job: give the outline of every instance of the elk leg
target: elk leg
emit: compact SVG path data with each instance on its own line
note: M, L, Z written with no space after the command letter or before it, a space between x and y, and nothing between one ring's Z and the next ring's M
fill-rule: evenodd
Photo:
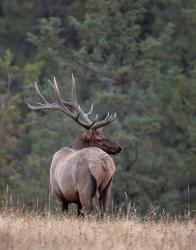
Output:
M67 214L68 210L68 207L69 203L63 198L60 199L62 207L62 212L65 213L66 212Z
M99 200L102 212L102 213L106 213L108 211L109 207L110 200L111 194L112 179L111 179L108 184L104 190L101 194Z
M81 216L82 215L81 211L82 207L82 205L80 201L78 201L77 204L78 208L77 209L77 216Z
M80 184L78 189L79 191L79 197L82 207L81 213L83 214L87 214L92 212L93 208L93 196L95 195L96 187L95 180L94 180L92 175L90 173L89 175L85 177L84 182L81 186Z

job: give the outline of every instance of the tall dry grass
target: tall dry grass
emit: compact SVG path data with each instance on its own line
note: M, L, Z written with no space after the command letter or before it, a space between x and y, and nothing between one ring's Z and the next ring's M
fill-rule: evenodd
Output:
M144 250L147 249L151 250L156 249L172 249L187 250L196 249L196 224L194 219L179 220L175 219L163 218L158 221L154 221L151 215L143 222L135 215L129 218L123 217L119 217L113 218L109 217L102 219L98 219L94 217L88 218L77 218L73 216L58 216L49 214L41 215L30 213L23 213L23 214L11 211L7 212L3 211L0 214L0 250L7 250L11 249L18 250L38 250L45 249L49 250L72 249L94 249L107 250L140 249Z

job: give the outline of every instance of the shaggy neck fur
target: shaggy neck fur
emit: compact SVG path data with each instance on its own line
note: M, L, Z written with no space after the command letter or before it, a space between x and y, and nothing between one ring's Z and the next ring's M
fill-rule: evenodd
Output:
M82 137L77 138L73 143L73 144L70 145L69 148L76 150L80 150L81 149L90 147L89 142L85 142Z

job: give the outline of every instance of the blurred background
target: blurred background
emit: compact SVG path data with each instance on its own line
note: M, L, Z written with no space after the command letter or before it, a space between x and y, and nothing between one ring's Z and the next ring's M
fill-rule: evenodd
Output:
M113 203L120 206L125 200L130 202L140 213L144 213L152 206L167 210L172 214L182 213L196 209L196 41L196 2L192 0L82 0L0 0L0 200L4 200L6 195L11 194L13 202L30 207L43 206L47 203L49 191L49 170L52 156L59 148L70 144L83 130L66 116L52 111L33 112L27 108L27 101L34 105L40 100L36 97L33 85L36 80L45 95L52 101L52 93L47 80L56 76L64 99L69 100L71 87L71 73L75 73L78 98L84 110L88 110L93 101L96 113L103 114L109 111L117 113L117 119L104 130L105 134L119 141L124 149L122 154L114 157L116 164L116 171L113 187Z

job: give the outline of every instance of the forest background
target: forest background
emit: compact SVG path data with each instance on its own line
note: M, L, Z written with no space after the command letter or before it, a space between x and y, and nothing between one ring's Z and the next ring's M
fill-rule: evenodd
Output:
M112 125L104 130L106 134L120 142L124 149L121 155L114 157L116 164L116 171L113 187L113 203L119 205L127 199L139 212L144 213L152 206L167 210L172 214L182 213L196 209L196 16L196 2L192 0L93 0L0 0L0 199L4 200L6 194L10 192L15 203L19 202L29 207L43 206L47 203L49 192L49 169L52 156L59 148L70 144L82 131L73 121L59 113L49 111L33 112L27 108L27 102L34 104L38 102L33 86L36 80L45 95L52 98L52 93L47 80L56 76L65 100L69 99L71 83L71 72L76 76L78 97L83 108L87 110L93 101L97 113L104 115L108 112L117 112L117 118Z

